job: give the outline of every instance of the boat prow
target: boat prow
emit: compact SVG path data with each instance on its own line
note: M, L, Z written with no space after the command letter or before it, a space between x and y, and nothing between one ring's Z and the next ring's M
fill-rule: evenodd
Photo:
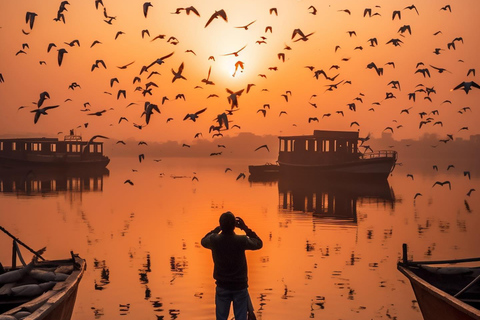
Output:
M480 258L463 259L439 261L408 261L406 258L406 245L404 245L404 257L403 261L398 263L397 268L401 272L408 278L412 286L424 319L427 320L480 320L480 267L474 267L470 266L460 267L456 265L466 263L473 263L480 264ZM443 265L440 267L431 267L431 265ZM450 266L455 263L455 267Z
M73 253L71 259L59 260L47 260L35 263L33 269L20 280L18 280L13 283L5 283L0 289L0 319L15 319L19 318L31 320L69 320L72 316L78 288L81 279L86 268L86 261ZM44 282L37 277L32 276L33 270L42 275L52 275L50 274L64 275L64 280ZM42 293L35 292L35 285L39 285L50 282L55 282L50 285L52 288Z

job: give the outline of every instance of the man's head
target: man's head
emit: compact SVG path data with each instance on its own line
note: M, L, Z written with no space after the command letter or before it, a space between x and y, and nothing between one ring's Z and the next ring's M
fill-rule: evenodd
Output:
M236 222L234 214L229 211L227 211L220 216L219 220L220 226L222 230L223 233L231 233L234 231Z

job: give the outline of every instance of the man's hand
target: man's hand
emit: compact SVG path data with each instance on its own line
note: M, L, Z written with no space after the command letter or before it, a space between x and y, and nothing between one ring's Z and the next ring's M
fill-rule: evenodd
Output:
M221 229L220 225L219 227L218 225L216 228L211 231L214 233L220 233Z
M238 217L236 217L236 227L242 230L243 230L247 229L247 227L245 223L242 218Z

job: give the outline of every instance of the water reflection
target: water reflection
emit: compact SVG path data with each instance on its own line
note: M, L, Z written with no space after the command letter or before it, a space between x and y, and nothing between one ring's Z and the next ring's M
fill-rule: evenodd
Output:
M395 203L395 198L393 190L390 186L387 179L380 179L376 180L366 179L339 179L316 177L315 179L304 177L298 177L294 179L291 178L287 179L280 178L278 182L279 198L279 202L282 209L312 213L314 217L320 218L326 220L330 219L356 223L357 221L357 201L376 203L381 203L389 205L393 210Z
M279 200L280 208L284 210L308 213L312 213L314 217L327 220L332 219L337 221L357 223L357 202L366 203L374 203L388 205L393 211L395 204L395 195L387 179L370 179L364 178L340 179L332 177L290 176L279 175L261 176L251 176L249 178L250 183L268 185L278 184Z
M103 178L109 176L109 170L105 168L90 169L60 168L38 168L32 169L20 169L10 170L0 169L0 192L7 194L20 196L53 195L60 192L70 191L79 193L92 191L103 192Z

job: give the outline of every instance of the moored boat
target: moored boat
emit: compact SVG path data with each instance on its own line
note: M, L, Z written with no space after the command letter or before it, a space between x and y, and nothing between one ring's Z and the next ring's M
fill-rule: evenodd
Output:
M436 261L409 261L407 258L407 249L404 243L403 254L403 260L398 263L397 267L410 281L423 316L425 320L435 320L439 319L446 320L480 320L480 258L476 258ZM476 265L461 266L468 263Z
M86 268L86 260L71 252L69 258L58 260L45 260L41 255L45 249L34 251L12 235L1 226L0 229L13 238L12 266L4 267L0 263L0 320L26 319L31 320L69 320L72 315L79 284ZM25 264L20 252L18 244L22 245L34 253L34 257L29 264ZM17 258L24 264L20 268L16 266Z
M267 164L259 165L249 165L249 171L250 175L258 176L265 175L273 175L278 174L280 169L278 164L266 163Z
M397 158L397 153L393 150L381 150L373 152L360 152L358 142L360 140L358 132L350 131L333 131L315 130L312 135L292 136L283 136L279 137L279 154L278 161L281 173L304 174L319 174L326 175L331 174L340 176L351 177L361 175L366 175L374 177L386 178L393 171Z
M72 134L65 136L63 142L57 138L26 138L0 139L0 167L7 168L25 167L29 168L42 167L75 167L79 168L84 167L106 167L111 159L103 154L103 142L93 141L94 137L88 141L83 141L81 136Z

